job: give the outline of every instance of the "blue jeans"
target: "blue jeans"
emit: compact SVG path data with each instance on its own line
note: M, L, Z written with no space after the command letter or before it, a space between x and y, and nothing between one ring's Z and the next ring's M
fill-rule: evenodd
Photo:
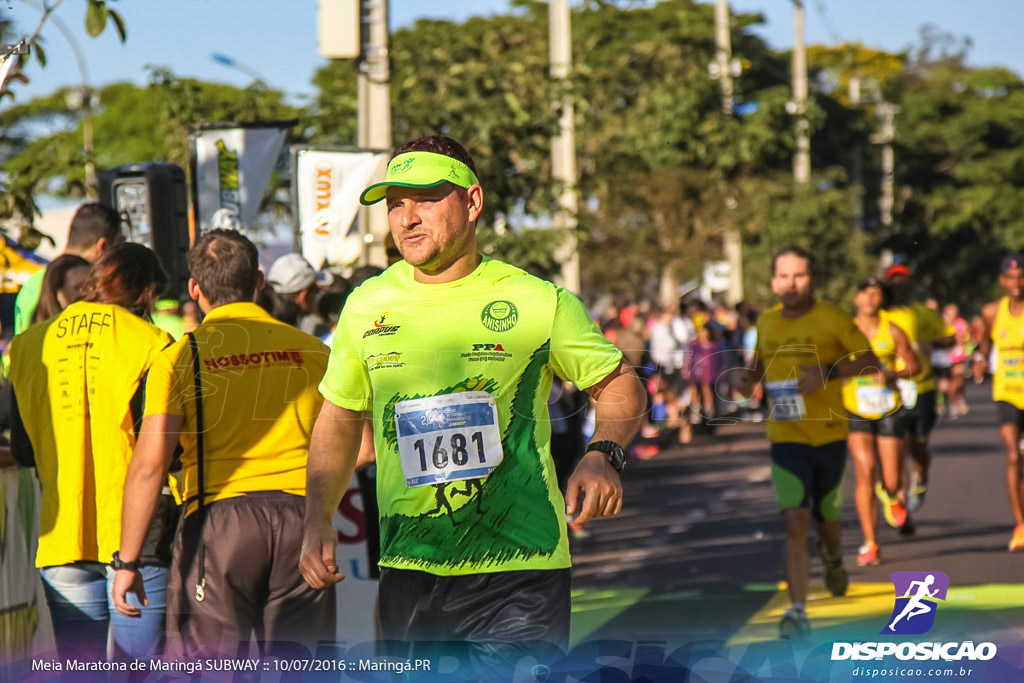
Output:
M140 569L149 606L142 606L133 592L128 594L128 601L141 609L141 617L134 618L121 615L114 607L111 595L114 570L106 565L95 562L77 562L72 564L44 567L40 569L59 655L62 659L73 658L85 661L102 661L107 659L108 628L113 631L114 660L137 658L142 659L158 654L157 647L164 634L168 569L163 567L145 566Z

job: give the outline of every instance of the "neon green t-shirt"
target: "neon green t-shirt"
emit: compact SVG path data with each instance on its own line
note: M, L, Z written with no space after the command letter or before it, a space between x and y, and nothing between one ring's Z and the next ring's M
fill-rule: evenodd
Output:
M554 374L587 389L617 369L622 355L600 332L579 300L567 291L502 262L485 258L475 272L455 282L436 285L416 283L411 265L401 261L352 292L342 312L321 393L336 406L356 411L372 411L381 527L381 566L424 571L439 575L460 575L515 570L562 569L570 566L564 519L564 500L558 488L550 451L550 423L546 406Z
M14 330L15 334L19 334L27 329L31 324L32 318L41 296L42 285L46 270L45 268L38 271L29 277L20 289L15 300L15 319Z

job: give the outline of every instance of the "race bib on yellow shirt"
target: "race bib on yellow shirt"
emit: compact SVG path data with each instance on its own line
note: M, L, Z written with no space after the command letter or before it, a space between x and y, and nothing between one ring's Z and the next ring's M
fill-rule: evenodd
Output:
M916 405L918 398L918 383L909 379L897 379L897 386L900 393L901 399L904 407L908 409L913 409Z
M857 414L865 416L876 415L885 415L893 411L896 406L896 392L885 386L872 386L857 386L856 391Z
M783 381L769 382L765 385L771 405L771 420L782 422L795 421L806 417L806 408L803 396L797 391L797 382L793 379Z
M457 393L403 401L395 404L395 419L398 447L403 474L408 488L484 477L491 473L504 458L494 396L485 391Z
M1001 348L998 352L999 366L998 371L1002 377L1004 393L1024 395L1024 350L1018 349L1009 349Z

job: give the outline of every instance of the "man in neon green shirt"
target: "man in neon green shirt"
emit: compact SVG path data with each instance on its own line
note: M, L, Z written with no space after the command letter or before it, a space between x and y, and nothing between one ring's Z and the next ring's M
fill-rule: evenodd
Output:
M113 209L95 202L82 204L74 215L69 228L67 244L63 253L80 256L91 263L98 259L104 250L124 241L120 228L120 220ZM42 269L33 274L20 289L15 301L15 334L19 334L30 326L33 314L39 302L43 280L46 270Z
M336 538L330 519L354 470L364 420L371 420L376 451L381 530L380 614L384 638L400 640L431 639L467 641L477 664L485 668L515 664L520 640L544 640L566 646L569 626L569 557L564 514L579 524L620 511L623 451L637 431L646 404L643 389L617 349L602 336L575 295L502 262L480 257L474 228L483 208L483 195L469 153L450 137L428 136L402 146L389 163L385 182L367 188L360 200L367 205L386 198L390 228L404 259L350 293L339 322L328 368L320 387L326 400L314 429L307 468L307 501L301 570L309 583L319 589L341 580L334 557ZM546 401L555 374L586 389L597 402L595 437L568 483L564 502L555 480Z

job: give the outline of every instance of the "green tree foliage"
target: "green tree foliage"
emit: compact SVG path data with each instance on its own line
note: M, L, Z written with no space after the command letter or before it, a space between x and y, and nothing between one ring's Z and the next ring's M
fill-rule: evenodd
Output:
M645 3L586 0L572 12L574 68L568 85L552 81L549 72L547 2L514 0L510 13L462 22L423 20L393 33L390 46L394 136L398 143L426 133L446 133L464 142L476 157L487 200L480 238L485 252L550 272L559 267L560 232L525 228L549 223L559 189L552 177L548 139L557 131L562 96L572 94L576 119L583 277L587 292L654 293L659 283L695 279L707 260L722 258L722 235L735 228L742 234L747 297L763 304L773 299L768 287L770 254L789 242L803 244L819 255L824 295L841 302L886 247L906 256L939 296L967 303L989 295L992 267L1004 249L1021 248L1024 234L1018 218L1024 209L1024 86L1018 76L999 68L973 69L964 65L965 47L929 31L916 52L891 54L856 45L810 48L812 94L809 108L814 176L808 187L794 187L790 174L795 138L789 104L789 54L773 51L758 34L759 14L733 16L732 50L746 66L734 85L741 114L723 115L720 88L707 69L714 56L713 7L695 0L665 0ZM303 118L292 139L322 145L356 144L356 63L332 60L314 74L318 97L304 113L285 106L281 94L258 84L244 90L180 77L156 68L147 87L117 84L103 88L95 117L96 161L100 167L146 159L186 163L188 125L202 121ZM68 191L81 182L80 120L60 92L0 112L0 150L4 171L30 214L32 197L43 186ZM870 141L878 128L877 105L882 99L900 106L896 124L896 204L894 225L882 228L875 206L880 186L878 145ZM852 186L850 169L857 154L864 164L863 189ZM851 227L858 202L865 208L866 231ZM851 79L861 79L861 103L849 100ZM90 23L98 28L100 11L89 2Z
M721 238L742 203L759 192L775 198L774 185L749 183L750 178L773 177L789 167L794 139L788 113L788 59L772 52L750 29L762 19L757 15L735 16L734 49L751 66L736 83L739 99L757 103L757 112L745 117L722 115L719 86L707 73L715 52L713 7L693 0L668 0L647 6L605 1L586 2L572 14L574 63L570 89L575 105L581 201L580 232L585 287L593 292L617 287L634 294L650 290L660 277L687 278L698 275L705 260L721 257ZM556 131L562 85L549 79L547 3L520 0L511 15L471 19L461 24L424 20L394 33L391 42L394 137L397 143L427 133L446 133L464 142L475 154L489 205L482 222L486 244L496 254L519 263L552 263L558 246L557 234L517 230L516 216L550 216L558 189L551 176L549 138ZM314 81L320 89L313 125L315 143L354 144L355 70L350 62L332 62L318 71ZM850 211L822 210L817 203L832 204L813 193L796 193L795 200L810 204L804 214L831 218L833 231L847 231ZM815 103L811 109L813 129L842 142L851 135L825 126L826 108ZM770 238L776 222L764 220L748 236L755 246ZM829 150L815 156L825 167L837 163L841 155L833 141ZM501 237L488 228L500 213L514 226ZM845 131L856 116L837 117Z
M0 179L0 221L17 219L25 243L36 243L38 236L32 232L32 221L38 212L34 197L44 180L68 165L83 166L86 160L84 151L68 150L61 140L51 139L44 142L32 141L31 151L40 157L35 165L17 164L17 176L6 171ZM14 24L0 16L0 42L23 43L27 48L26 54L11 58L16 60L4 84L0 85L0 104L7 99L14 99L17 85L28 81L27 69L32 58L41 68L47 65L44 29L49 22L53 22L66 36L70 34L61 20L55 14L64 0L53 0L42 5L40 18L31 34L16 35ZM85 7L85 23L87 31L93 38L101 35L109 24L113 26L121 42L126 41L126 29L122 18L109 4L107 0L87 0ZM9 126L0 121L0 160L4 160L4 148L25 146L27 141L16 132L12 135ZM36 110L54 111L54 97L47 102L37 104ZM6 117L8 121L18 120Z
M98 107L92 113L94 161L99 169L143 161L163 161L175 163L189 171L188 127L203 122L283 120L299 118L299 110L283 102L283 93L258 84L243 88L178 77L165 68L152 68L150 84L141 87L128 83L115 83L97 90ZM51 95L0 111L0 128L10 131L0 142L3 175L8 179L5 192L10 201L6 213L0 210L0 219L15 219L29 247L38 240L31 231L31 220L37 213L34 197L42 192L79 196L84 194L83 122L79 113L68 108L66 88ZM54 131L46 135L31 134L41 128Z
M901 107L896 119L897 201L895 226L878 237L880 244L907 258L921 281L941 300L973 306L996 293L994 285L997 264L1004 252L1024 248L1024 99L1024 83L1018 75L1002 68L969 68L964 64L965 50L943 36L925 32L923 45L888 94Z

